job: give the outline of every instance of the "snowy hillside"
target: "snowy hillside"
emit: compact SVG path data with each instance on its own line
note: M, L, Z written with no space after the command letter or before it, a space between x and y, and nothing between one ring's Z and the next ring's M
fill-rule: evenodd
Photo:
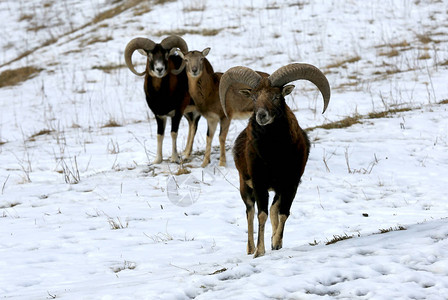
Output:
M119 0L88 1L72 0L18 1L0 0L0 106L0 299L446 299L448 292L448 119L448 2L431 0L413 1L295 1ZM180 164L169 163L172 142L167 131L164 143L164 163L153 166L156 148L156 122L144 99L143 78L135 76L124 65L123 50L132 37L145 36L158 42L170 34L182 35L192 51L212 47L208 58L217 72L239 65L270 73L291 62L313 63L325 73L333 90L328 110L322 115L322 98L313 84L295 81L296 89L286 100L312 141L311 155L286 224L283 248L256 259L246 255L247 226L244 206L238 191L239 181L230 150L237 135L248 121L233 121L228 134L227 167L218 167L219 148L214 148L211 165L201 169L206 137L206 122L202 118L194 146L194 160ZM185 147L188 130L185 118L178 133L179 151ZM135 54L138 70L144 69L144 58ZM267 223L266 242L268 249L271 226ZM181 169L189 174L176 175ZM212 145L219 145L217 135Z

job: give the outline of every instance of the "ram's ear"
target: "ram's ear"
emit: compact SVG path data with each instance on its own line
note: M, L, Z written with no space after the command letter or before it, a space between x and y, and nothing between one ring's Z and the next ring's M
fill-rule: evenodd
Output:
M292 92L295 87L294 85L287 85L283 87L282 92L282 96L284 97L288 95Z
M244 96L248 98L250 98L251 94L251 90L249 89L242 89L244 90L239 90L239 93Z
M210 47L206 48L202 51L202 54L204 57L208 55L211 49Z

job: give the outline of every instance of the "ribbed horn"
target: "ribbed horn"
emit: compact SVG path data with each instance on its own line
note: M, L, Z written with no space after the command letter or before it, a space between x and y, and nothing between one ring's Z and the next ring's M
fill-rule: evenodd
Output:
M184 39L183 40L180 36L174 35L172 35L162 40L160 44L164 49L169 51L173 48L178 48L184 53L188 52L188 48L187 44ZM183 60L181 66L177 69L171 71L172 74L177 75L181 73L185 67L185 63Z
M179 75L184 69L186 65L184 53L183 55L182 51L177 51L177 49L176 48L172 48L169 53L169 56L178 54L177 55L182 58L182 62L180 67L177 69L172 70L171 73L174 75Z
M253 89L258 86L262 77L250 68L239 66L230 69L222 75L220 82L219 89L219 95L221 104L224 112L227 117L226 104L226 100L225 98L229 87L235 83L239 83L247 85Z
M180 36L172 35L162 40L161 43L160 43L163 48L167 50L171 50L173 48L178 48L183 52L185 53L188 52L188 48L187 44L184 39L183 40Z
M306 80L310 81L317 86L321 93L323 97L324 104L323 113L325 112L328 106L330 98L330 86L327 79L323 73L316 67L312 65L308 64L298 63L294 63L282 67L277 70L268 77L271 84L273 86L281 87L290 82L297 80Z
M136 71L132 62L132 56L135 51L135 50L142 49L148 52L153 50L156 44L151 40L150 39L138 37L131 40L127 45L124 52L125 62L128 68L135 74L139 76L141 76L145 75L145 71L144 71L140 73Z

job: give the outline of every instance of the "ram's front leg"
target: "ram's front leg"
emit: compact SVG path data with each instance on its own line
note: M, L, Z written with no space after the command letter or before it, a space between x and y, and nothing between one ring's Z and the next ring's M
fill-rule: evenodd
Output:
M258 212L258 235L256 251L255 250L254 258L265 255L265 247L264 240L265 224L268 217L268 203L269 195L267 190L257 191L257 189L254 185L255 196Z
M179 162L180 158L180 157L177 151L177 139L179 126L182 115L183 114L176 113L172 118L171 130L172 144L172 149L171 162Z
M163 158L162 150L163 146L164 133L166 124L166 117L164 116L156 116L157 128L157 150L156 157L153 162L154 164L158 164L162 162Z

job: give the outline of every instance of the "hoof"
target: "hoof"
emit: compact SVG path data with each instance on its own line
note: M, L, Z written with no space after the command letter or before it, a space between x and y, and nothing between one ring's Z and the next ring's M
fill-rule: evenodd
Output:
M274 250L278 250L282 248L282 239L277 239L274 237L270 240L272 241L271 244L271 249Z
M253 257L254 258L255 258L259 257L264 256L265 252L263 251L256 251Z
M184 151L182 154L182 155L184 158L184 160L188 160L191 159L191 153L189 152Z
M273 250L278 250L282 248L282 245L272 245L271 248Z
M156 157L153 162L153 164L160 164L162 161L162 157Z
M180 161L180 157L177 155L173 155L170 160L172 163L179 163Z

